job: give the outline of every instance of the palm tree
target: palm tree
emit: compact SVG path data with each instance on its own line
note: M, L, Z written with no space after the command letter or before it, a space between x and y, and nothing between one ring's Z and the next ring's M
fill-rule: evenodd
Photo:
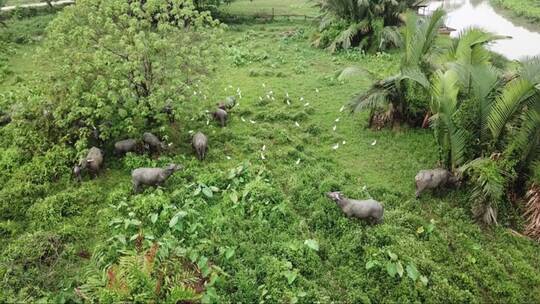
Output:
M339 49L347 49L355 46L359 46L363 49L371 51L383 50L389 47L399 46L400 38L398 26L402 24L402 20L400 15L408 10L418 10L418 8L425 0L316 0L316 5L320 8L321 14L319 17L319 28L320 36L313 42L317 46L326 47L333 52Z
M407 121L411 119L407 97L407 90L411 85L425 92L429 91L429 77L433 73L435 65L434 60L439 52L437 43L438 29L443 24L444 11L438 10L426 19L420 19L413 13L406 14L402 48L404 53L400 65L400 72L396 75L374 83L369 90L353 99L350 104L352 111L356 112L370 109L369 127L372 127L376 119L379 119L381 124Z
M497 206L503 202L505 190L509 190L513 183L522 184L534 161L540 159L540 76L540 59L535 59L525 62L522 69L510 78L504 78L489 62L484 56L476 56L483 53L481 49L488 40L483 43L474 45L467 42L461 43L470 45L470 51L462 50L465 54L476 54L472 56L465 55L468 61L460 60L459 56L447 65L449 68L446 72L438 71L432 81L432 95L431 110L434 114L431 120L441 152L441 160L449 167L454 169L461 165L459 171L469 176L473 186L472 198L474 215L486 224L497 223ZM473 104L474 111L467 113L475 124L458 124L456 117L461 110L464 101L458 102L459 98ZM482 36L475 30L471 34L465 33L461 37Z

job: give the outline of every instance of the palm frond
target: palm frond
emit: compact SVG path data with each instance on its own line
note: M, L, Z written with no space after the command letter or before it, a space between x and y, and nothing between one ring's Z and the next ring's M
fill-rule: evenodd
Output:
M349 106L353 112L359 112L368 109L380 109L386 107L390 101L388 97L388 93L386 90L378 89L374 88L363 94L357 97L350 102Z
M526 101L535 95L534 87L528 80L519 78L508 83L504 88L500 96L498 96L490 112L488 119L488 125L495 140L498 139L503 129L509 121L523 105Z
M508 38L507 36L496 35L477 28L470 28L461 32L458 39L455 42L453 50L453 56L456 61L466 64L476 65L477 64L487 64L490 58L490 54L483 46L496 40Z
M417 67L407 67L403 69L402 70L400 76L400 80L404 80L407 79L415 82L419 84L423 87L427 89L429 88L430 84L428 79L424 73Z

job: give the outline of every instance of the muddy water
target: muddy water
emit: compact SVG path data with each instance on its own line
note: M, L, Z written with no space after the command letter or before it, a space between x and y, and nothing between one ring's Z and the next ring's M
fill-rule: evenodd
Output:
M515 20L512 20L493 7L488 0L448 0L444 1L430 1L426 11L432 11L442 6L447 13L446 21L446 25L457 30L450 35L453 36L458 36L460 31L472 27L478 27L490 32L498 34L513 37L511 39L501 40L496 42L489 46L490 49L505 56L510 59L521 59L528 57L540 55L540 26L536 29L527 28L522 24L517 24Z

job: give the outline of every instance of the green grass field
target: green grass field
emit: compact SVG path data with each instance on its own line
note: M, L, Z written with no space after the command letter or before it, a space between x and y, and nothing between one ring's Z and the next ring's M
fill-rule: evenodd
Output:
M11 6L27 4L36 3L41 2L38 0L7 0L5 4L7 6Z
M277 15L305 15L313 17L317 15L317 10L314 6L314 2L306 0L293 0L289 1L285 0L240 0L232 2L230 5L223 6L223 11L235 15L244 15L267 14L272 14L272 10Z
M354 94L367 88L372 79L364 76L344 82L336 80L336 73L348 66L355 65L366 69L377 78L395 73L399 58L396 54L363 55L353 52L334 55L310 46L311 23L282 21L267 24L229 26L222 39L228 42L211 82L211 95L205 104L190 105L195 115L178 122L177 132L170 136L176 147L159 159L130 156L123 159L107 157L105 174L96 180L86 180L80 186L65 176L46 191L46 197L71 204L71 212L60 212L48 207L46 199L32 202L26 217L17 223L2 221L0 273L5 283L16 296L34 301L42 297L58 301L76 298L72 289L84 283L90 262L81 252L105 252L112 249L110 239L123 233L128 238L138 230L117 228L110 223L117 217L135 217L147 224L155 206L164 201L190 214L184 219L183 244L193 247L228 274L214 286L221 302L268 303L300 302L389 303L531 303L540 302L539 245L504 228L519 216L500 218L501 226L484 229L472 221L465 189L428 193L419 200L414 199L414 176L420 170L437 166L437 151L431 130L373 130L365 129L366 115L353 116L341 108ZM384 224L374 226L347 218L323 193L340 189L347 195L361 199L372 197L385 204ZM137 165L160 165L174 161L187 168L171 178L163 189L150 189L139 195L131 195L130 170ZM13 73L1 88L8 91L15 83L28 80L43 66L30 56L38 45L34 44L18 49L11 62ZM62 236L62 249L54 263L34 265L35 257L24 252L36 241L50 234ZM222 129L201 114L221 99L241 91L242 98L231 114L229 126ZM202 130L210 136L209 158L201 163L195 159L189 144L189 130ZM289 5L290 1L262 1L254 10L278 6L285 12L312 13L308 6ZM220 188L211 198L192 195L197 182ZM239 1L225 9L232 13L250 13L253 9L248 2ZM390 262L401 265L405 270L402 277L389 275L386 266ZM245 164L241 179L228 179L229 171ZM413 266L426 279L424 283L407 275ZM72 194L87 200L58 199ZM28 272L16 273L20 265L31 267ZM159 217L157 223L169 223L169 218ZM0 149L0 156L10 157L7 150ZM233 249L231 256L225 257L222 251ZM132 239L126 246L135 246ZM118 202L127 204L123 210Z
M495 4L500 7L501 7L510 11L515 15L519 17L523 17L529 21L536 22L540 21L540 2L533 0L490 0Z

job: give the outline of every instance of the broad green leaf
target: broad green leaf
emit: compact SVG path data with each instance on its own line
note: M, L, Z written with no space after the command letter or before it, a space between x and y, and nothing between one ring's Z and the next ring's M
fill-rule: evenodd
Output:
M207 257L203 256L201 256L198 261L197 264L198 267L201 268L202 268L207 265L208 259Z
M366 266L366 270L368 270L378 265L380 263L376 260L371 260L367 262L365 268Z
M388 255L392 261L396 261L398 257L396 257L398 256L390 251L388 251Z
M319 245L317 241L313 239L309 239L304 241L304 245L305 245L311 249L315 251L319 251Z
M156 213L152 213L150 217L152 223L155 224L158 218L158 214Z
M420 278L420 280L424 286L427 286L428 282L428 278L425 276L421 275Z
M238 201L238 196L236 192L232 192L230 195L230 198L233 203L237 203Z
M217 192L221 190L217 187L213 186L212 186L210 188L213 192Z
M202 190L203 193L206 197L211 198L213 197L213 193L211 189L208 187L204 187Z
M180 217L176 215L170 220L169 224L169 228L171 228L175 226L178 222L179 218Z
M404 270L401 262L399 260L396 264L396 270L399 276L401 277L403 276Z
M395 263L389 262L386 265L386 269L388 274L392 277L396 277L395 276L397 272L397 269Z
M286 278L288 282L289 286L290 285L296 280L297 276L297 272L295 271L286 271L282 273Z
M414 281L415 281L419 278L420 274L417 269L415 265L413 264L408 264L406 267L406 271L409 278L410 278Z
M230 259L234 254L235 253L235 249L233 248L228 248L225 252L225 257L226 259Z

